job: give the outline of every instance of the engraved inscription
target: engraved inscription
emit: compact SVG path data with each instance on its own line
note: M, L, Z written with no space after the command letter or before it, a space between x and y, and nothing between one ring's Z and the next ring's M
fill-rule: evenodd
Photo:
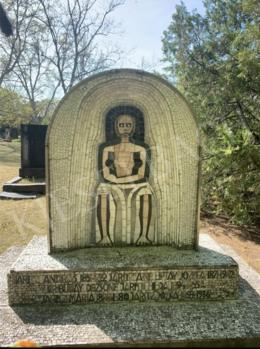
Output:
M192 300L210 300L230 298L234 298L236 294L238 275L237 269L233 268L227 269L191 269L185 270L177 269L166 270L162 269L158 270L135 270L101 271L84 271L44 272L35 274L22 272L19 273L9 274L9 282L14 284L13 290L9 295L12 304L21 303L19 304L38 303L42 304L53 303L58 304L89 303L112 302L122 302L169 301Z

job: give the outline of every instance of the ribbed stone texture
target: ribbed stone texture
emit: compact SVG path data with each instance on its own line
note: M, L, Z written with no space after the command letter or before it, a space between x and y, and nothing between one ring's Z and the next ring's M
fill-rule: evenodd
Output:
M100 181L98 170L98 153L99 145L105 141L105 115L113 107L128 105L138 108L144 116L145 142L151 149L151 160L149 184L153 191L153 207L151 229L154 235L153 245L171 245L183 248L195 248L197 243L198 197L199 165L199 138L198 129L192 113L186 101L177 90L164 80L152 74L134 70L115 70L99 74L91 78L84 80L72 89L61 101L49 126L46 145L47 157L47 196L50 221L49 234L49 250L53 252L61 250L75 249L95 245L96 241L95 231L96 224L96 204L97 188Z

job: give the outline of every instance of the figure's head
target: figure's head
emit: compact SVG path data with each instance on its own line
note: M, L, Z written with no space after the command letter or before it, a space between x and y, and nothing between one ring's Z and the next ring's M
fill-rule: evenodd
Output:
M132 116L128 115L120 115L116 120L116 125L115 123L116 129L116 133L117 133L119 137L126 136L130 136L134 133L135 125L135 120Z

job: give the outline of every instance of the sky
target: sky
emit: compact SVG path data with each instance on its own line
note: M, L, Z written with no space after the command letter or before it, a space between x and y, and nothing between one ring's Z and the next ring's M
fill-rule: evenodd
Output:
M121 24L120 29L122 33L113 37L112 42L124 50L126 54L117 65L122 68L137 68L147 70L154 70L161 71L163 65L160 61L162 57L162 45L161 40L163 35L163 31L167 29L171 21L171 17L175 10L175 6L180 3L180 0L125 0L125 4L115 10L112 16L114 21ZM203 13L203 7L202 0L184 0L183 2L189 10L197 9L199 13Z

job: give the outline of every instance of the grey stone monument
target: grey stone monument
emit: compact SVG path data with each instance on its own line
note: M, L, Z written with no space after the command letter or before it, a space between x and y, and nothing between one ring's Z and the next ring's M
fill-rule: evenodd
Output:
M35 238L13 266L8 276L9 303L13 305L22 304L79 304L92 303L197 301L236 299L238 287L238 265L231 257L198 246L199 189L200 171L200 148L198 127L191 109L181 94L166 81L152 74L134 70L114 70L96 75L81 82L70 91L58 105L48 129L46 144L46 157L47 201L49 217L48 244L44 238Z
M31 199L35 198L40 194L45 194L45 184L44 180L45 176L45 139L48 125L21 124L21 166L19 170L19 176L13 178L3 184L3 192L0 193L0 198L17 199ZM23 183L23 178L30 178L32 182Z
M19 177L24 177L45 178L45 139L47 131L47 125L21 124L21 167L19 170Z

